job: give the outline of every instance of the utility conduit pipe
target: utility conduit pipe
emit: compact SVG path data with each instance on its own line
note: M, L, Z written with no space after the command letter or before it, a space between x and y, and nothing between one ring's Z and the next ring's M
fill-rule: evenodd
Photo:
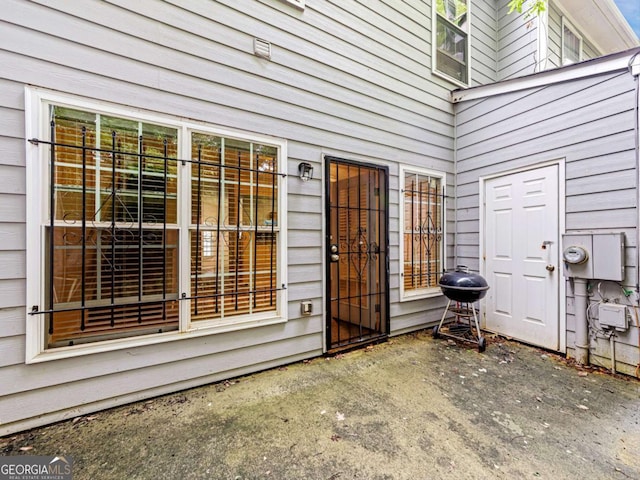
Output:
M611 364L611 373L615 374L616 372L615 348L615 332L611 330L609 337L610 344Z
M584 365L588 365L589 355L587 309L588 303L587 280L578 278L574 278L574 297L575 311L574 315L575 321L575 359L578 364Z

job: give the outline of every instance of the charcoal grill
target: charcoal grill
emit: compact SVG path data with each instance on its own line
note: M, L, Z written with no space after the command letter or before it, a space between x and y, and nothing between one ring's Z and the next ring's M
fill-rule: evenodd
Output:
M453 271L445 272L441 277L439 283L442 292L448 299L447 306L438 325L433 328L433 338L448 337L468 342L476 343L480 352L484 351L486 347L486 339L481 335L475 303L485 296L489 287L485 279L479 274L470 272L467 267L459 266ZM453 322L443 325L448 313L453 314L455 318Z

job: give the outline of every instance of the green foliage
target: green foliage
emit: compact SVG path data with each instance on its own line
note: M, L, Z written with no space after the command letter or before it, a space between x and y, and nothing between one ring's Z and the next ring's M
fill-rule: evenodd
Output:
M547 6L548 0L510 0L508 5L509 9L508 14L512 13L514 10L521 14L525 7L527 15L539 15L546 10Z

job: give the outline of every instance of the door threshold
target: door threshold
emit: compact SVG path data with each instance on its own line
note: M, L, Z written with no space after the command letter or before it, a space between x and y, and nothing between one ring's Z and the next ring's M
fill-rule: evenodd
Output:
M368 337L361 340L343 345L338 346L330 349L325 353L325 356L332 356L349 351L359 349L367 346L372 345L378 344L386 342L389 338L387 334L373 337Z

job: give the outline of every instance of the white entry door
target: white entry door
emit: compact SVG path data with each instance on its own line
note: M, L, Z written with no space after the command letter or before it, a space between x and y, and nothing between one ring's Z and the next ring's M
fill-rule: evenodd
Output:
M559 283L562 272L558 265L559 231L558 182L558 165L545 167L486 180L484 193L485 203L485 274L490 287L485 299L486 329L531 344L554 350L559 350Z

